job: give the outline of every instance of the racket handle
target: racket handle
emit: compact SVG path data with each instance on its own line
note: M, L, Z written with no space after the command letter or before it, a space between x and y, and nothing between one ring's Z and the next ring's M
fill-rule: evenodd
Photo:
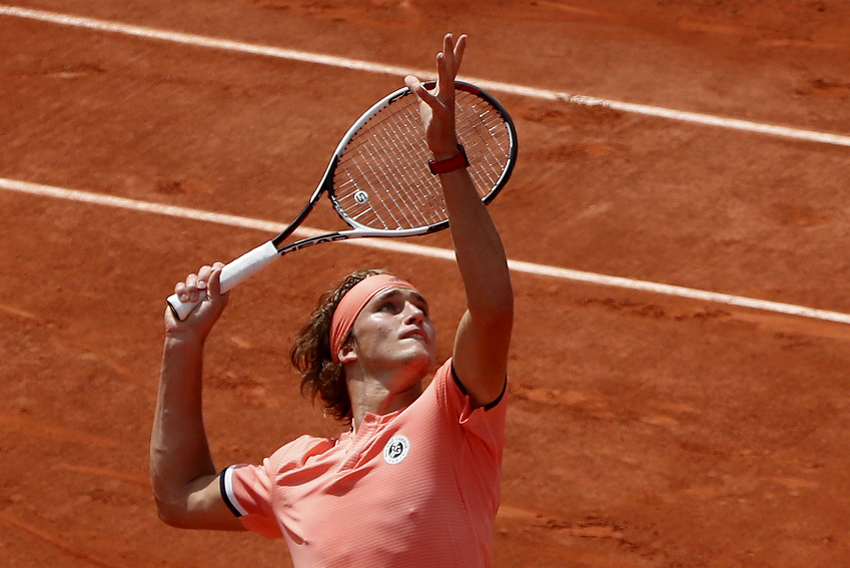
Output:
M265 267L278 257L278 252L275 246L269 241L234 260L223 267L220 279L221 293L225 293ZM167 298L167 302L175 316L182 321L207 297L205 291L201 289L199 299L194 302L182 302L177 295L173 294Z

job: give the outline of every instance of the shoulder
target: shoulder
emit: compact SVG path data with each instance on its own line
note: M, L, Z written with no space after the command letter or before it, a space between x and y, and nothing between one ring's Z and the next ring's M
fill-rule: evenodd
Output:
M266 465L272 469L277 470L284 470L299 467L305 464L308 459L314 456L323 454L337 445L339 439L320 438L307 435L303 435L286 444L273 453L266 461Z

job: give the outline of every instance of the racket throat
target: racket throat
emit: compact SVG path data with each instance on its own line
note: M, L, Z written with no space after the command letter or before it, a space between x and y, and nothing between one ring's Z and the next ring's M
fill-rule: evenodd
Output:
M288 225L286 229L273 239L272 238L271 242L279 252L284 249L283 242L291 236L293 232L297 229L312 210L318 200L319 191L312 196L310 201L292 222Z
M320 243L331 242L348 239L350 235L338 232L336 233L326 234L299 240L299 241L283 247L276 245L277 250L277 254L281 256L285 254L306 248Z

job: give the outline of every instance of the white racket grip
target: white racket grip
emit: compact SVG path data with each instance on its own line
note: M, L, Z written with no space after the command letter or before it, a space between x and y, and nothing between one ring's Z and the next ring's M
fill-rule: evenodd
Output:
M270 241L250 251L224 266L220 276L221 293L225 293L254 274L260 271L277 258L278 252L275 246ZM179 320L184 320L206 296L205 292L201 289L199 299L195 302L182 302L175 293L168 297L167 302Z

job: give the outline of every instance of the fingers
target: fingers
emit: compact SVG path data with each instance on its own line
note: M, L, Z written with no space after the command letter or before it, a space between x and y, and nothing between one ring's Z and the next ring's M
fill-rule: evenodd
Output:
M455 79L461 66L467 43L467 35L461 35L455 43L453 35L449 33L444 38L442 52L437 55L437 65L439 78L441 82L453 85Z
M405 76L405 84L420 102L419 107L427 144L437 160L457 154L457 135L455 131L455 78L464 56L468 36L462 35L455 41L453 34L446 34L443 39L442 51L436 55L437 73L436 87L428 91L417 77L411 75Z
M197 273L188 275L185 281L177 283L174 289L175 293L182 302L197 302L200 297L201 291L207 291L209 288L209 295L216 296L220 295L220 272L224 265L218 262L211 266L209 265L202 266ZM212 289L210 285L214 279L216 289Z
M432 91L426 90L417 77L411 75L405 76L405 84L410 90L420 96L423 101L430 102L426 95L439 93L443 91L453 95L453 89L440 89L440 84L453 84L462 63L467 44L467 37L464 33L455 42L453 34L449 33L443 37L443 50L436 55L438 82L437 87Z
M422 99L421 93L426 91L423 86L420 80L416 77L412 75L407 75L404 79L405 84L412 93L414 93L421 101Z
M437 55L438 84L434 94L443 106L450 109L454 109L455 89L455 81L463 59L467 42L467 35L461 35L455 43L453 35L449 33L444 36L443 45L443 51Z
M455 61L454 66L456 75L462 64L463 58L466 48L468 39L466 35L462 34L458 39L454 52L454 57Z
M200 268L197 273L188 275L184 281L176 284L174 290L181 302L197 304L190 315L180 321L169 307L165 312L165 320L166 334L187 340L203 342L227 306L229 294L221 294L220 276L224 265L219 262L210 265L206 265Z
M453 34L449 33L444 38L442 53L448 70L452 74L452 78L456 76L461 66L467 43L467 37L465 34L460 36L455 43Z

